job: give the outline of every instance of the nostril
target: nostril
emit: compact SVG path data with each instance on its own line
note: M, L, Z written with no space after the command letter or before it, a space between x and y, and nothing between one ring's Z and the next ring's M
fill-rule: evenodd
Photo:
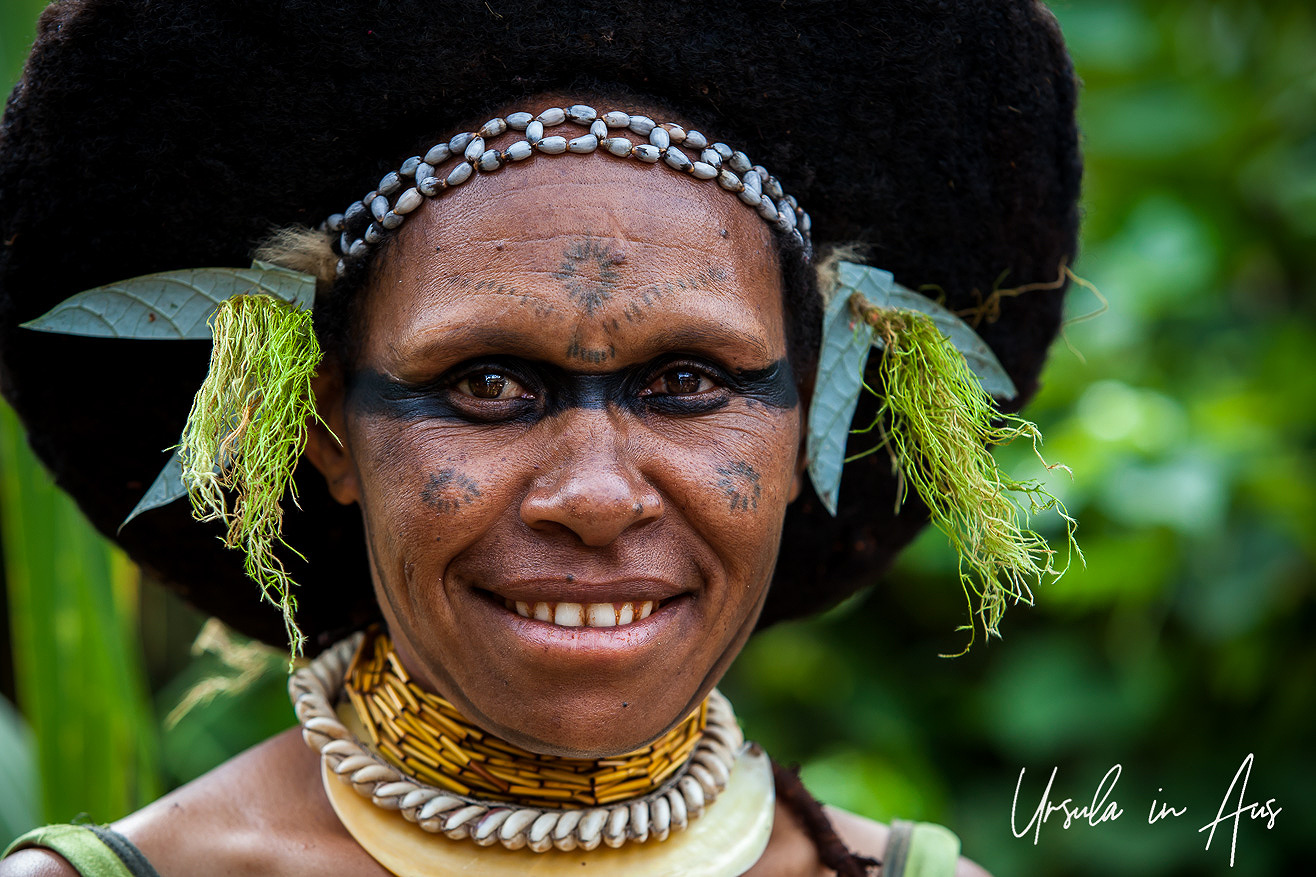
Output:
M622 466L571 467L558 472L559 477L544 478L533 485L522 501L521 518L532 527L542 528L550 524L562 526L576 534L585 544L598 546L609 543L629 528L661 514L661 501L654 489L641 474Z

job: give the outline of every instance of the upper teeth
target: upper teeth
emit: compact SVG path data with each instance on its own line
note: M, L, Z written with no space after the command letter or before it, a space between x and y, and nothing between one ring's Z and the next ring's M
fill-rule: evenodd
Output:
M523 617L550 622L560 626L573 627L609 627L623 625L649 617L655 606L655 601L647 601L612 603L579 603L563 602L551 603L545 602L529 603L521 601L507 601L507 605Z

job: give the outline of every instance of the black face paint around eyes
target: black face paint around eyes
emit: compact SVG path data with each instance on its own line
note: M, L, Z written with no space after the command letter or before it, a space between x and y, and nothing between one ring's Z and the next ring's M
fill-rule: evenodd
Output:
M431 418L494 422L524 422L555 415L572 408L599 410L611 405L640 414L655 412L677 416L704 413L722 408L738 397L786 411L797 406L800 400L789 361L781 359L762 369L727 372L712 369L708 374L729 392L725 394L641 394L642 390L667 370L684 367L678 361L667 367L650 363L604 373L580 374L553 367L537 366L535 386L531 388L538 398L501 400L496 409L486 402L486 413L477 412L478 400L463 405L455 400L450 384L414 386L398 382L370 369L359 369L349 377L346 389L347 404L360 414L407 421ZM509 376L521 381L515 370Z
M798 390L792 368L788 360L783 357L764 369L738 371L731 374L731 389L738 394L774 408L783 409L794 409L799 403Z
M447 394L430 387L412 387L391 379L371 369L358 369L347 378L345 389L345 398L348 407L360 416L406 421L415 421L429 419L466 419L461 410L451 403Z
M575 374L556 369L544 369L534 390L538 398L489 401L472 400L465 405L455 399L455 390L448 384L412 386L394 380L372 370L360 369L349 378L347 389L347 404L359 414L405 421L428 419L449 419L470 422L526 422L558 414L571 408L604 409L609 403L630 409L643 401L636 397L634 369L601 374Z

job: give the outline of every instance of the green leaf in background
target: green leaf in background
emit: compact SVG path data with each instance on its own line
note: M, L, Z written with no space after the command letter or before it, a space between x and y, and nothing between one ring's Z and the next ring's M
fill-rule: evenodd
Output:
M37 779L33 755L34 747L31 732L23 718L4 697L0 697L0 844L38 825L37 817L38 807Z
M314 301L315 279L310 276L257 261L248 269L218 268L187 269L140 276L77 293L36 319L22 325L26 328L49 332L100 337L178 340L188 339L205 340L211 337L208 321L220 302L239 294L262 293L308 309Z
M31 48L35 33L35 22L40 12L46 5L46 0L6 0L0 7L0 75L6 96L17 80L23 64Z
M0 405L0 537L3 541L18 704L31 725L42 788L40 819L63 823L82 813L99 822L117 818L156 798L161 791L157 773L158 726L149 704L134 610L139 574L124 556L91 529L70 498L57 489L27 448L21 425L9 407Z

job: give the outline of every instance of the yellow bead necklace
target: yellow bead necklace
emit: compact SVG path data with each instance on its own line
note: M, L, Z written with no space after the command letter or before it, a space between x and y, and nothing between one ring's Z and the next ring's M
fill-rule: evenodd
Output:
M569 809L601 806L653 792L674 774L690 756L707 726L708 700L678 726L651 745L617 757L598 759L566 758L535 754L488 734L466 720L448 700L417 687L403 667L387 633L377 629L366 636L347 670L344 690L377 751L387 761L409 775L456 794L535 806Z

